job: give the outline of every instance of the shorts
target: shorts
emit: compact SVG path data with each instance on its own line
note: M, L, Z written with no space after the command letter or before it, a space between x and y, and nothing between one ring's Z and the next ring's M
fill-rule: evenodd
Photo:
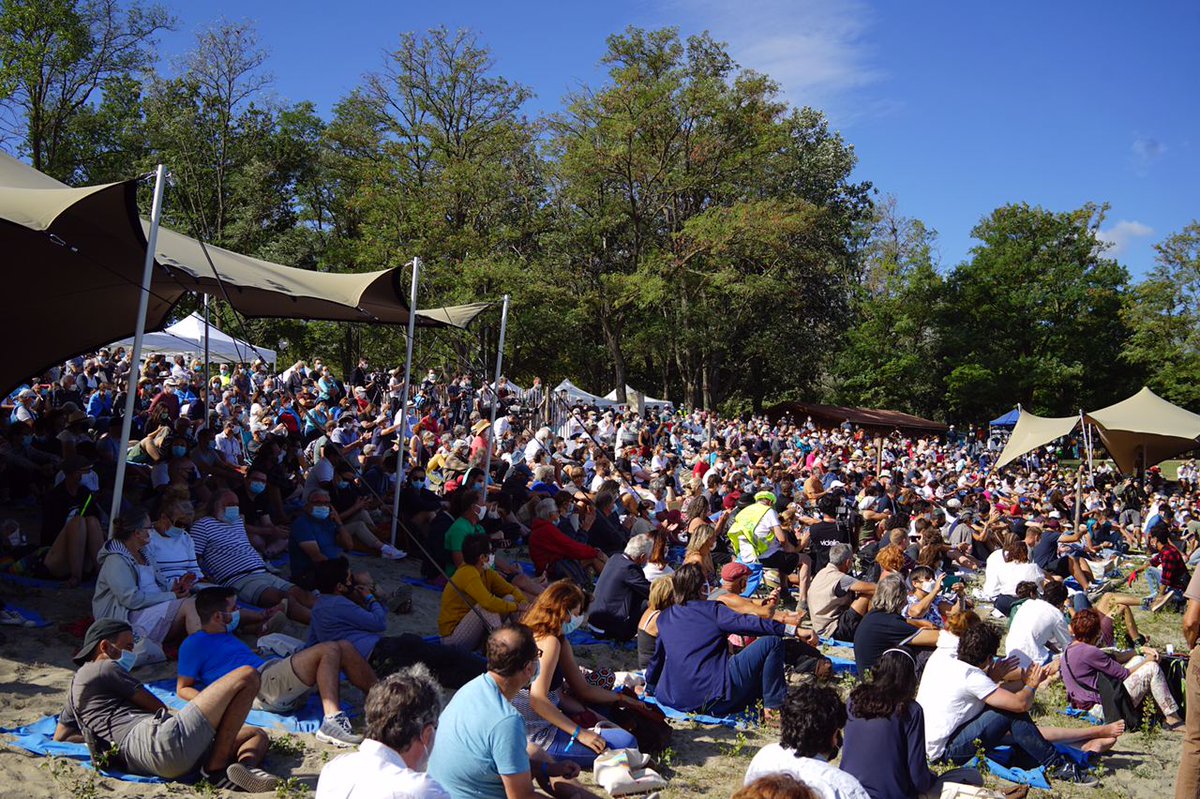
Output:
M283 714L290 713L304 705L309 694L314 690L314 686L308 685L301 680L294 670L291 657L266 662L258 669L261 681L260 688L254 703L255 708L269 712Z
M853 642L856 630L863 618L853 607L847 607L839 616L831 637L839 641Z
M263 571L238 576L229 580L226 585L235 589L240 600L261 607L259 600L264 592L270 589L274 589L287 593L294 587L292 583L267 571Z
M215 731L198 706L190 703L173 716L165 709L160 710L156 715L137 724L126 736L119 748L127 770L132 773L174 780L193 772L201 765L214 740Z
M1047 562L1043 568L1047 574L1063 577L1071 577L1070 560L1068 556L1061 556Z

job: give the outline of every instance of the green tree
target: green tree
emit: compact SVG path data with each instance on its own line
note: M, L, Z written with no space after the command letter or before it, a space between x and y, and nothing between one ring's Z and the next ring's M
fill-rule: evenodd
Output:
M1194 221L1156 245L1156 264L1146 279L1133 287L1122 310L1122 316L1131 331L1121 358L1143 374L1148 385L1166 399L1200 410L1200 221Z
M835 398L841 403L870 407L896 409L930 417L943 415L945 385L940 359L943 331L939 324L940 305L944 300L945 284L935 262L936 234L920 221L899 215L894 197L877 204L874 223L863 256L863 273L853 301L853 325L847 332L845 344L834 362Z
M75 182L95 154L88 144L99 149L107 143L102 139L84 136L90 107L102 92L129 90L129 79L154 64L155 35L174 23L162 6L133 3L123 10L117 0L4 0L0 5L0 113L5 114L5 134L19 143L19 151L30 158L34 167L66 182Z
M947 280L947 299L940 319L948 367L946 399L952 418L975 420L1019 404L1037 413L1068 416L1082 408L1099 407L1126 393L1130 376L1118 359L1128 334L1119 314L1128 285L1128 271L1103 255L1104 247L1096 235L1107 207L1090 204L1062 213L1022 204L999 207L971 231L981 243L972 248L970 260L957 267Z

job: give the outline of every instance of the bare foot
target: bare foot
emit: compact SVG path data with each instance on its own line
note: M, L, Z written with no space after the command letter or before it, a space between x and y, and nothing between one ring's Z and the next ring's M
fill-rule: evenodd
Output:
M1083 751L1097 753L1103 753L1109 751L1115 744L1117 740L1115 737L1105 737L1103 738L1096 738L1088 741L1082 745Z
M1097 727L1096 730L1097 734L1102 737L1118 737L1126 731L1126 724L1124 720L1119 721Z

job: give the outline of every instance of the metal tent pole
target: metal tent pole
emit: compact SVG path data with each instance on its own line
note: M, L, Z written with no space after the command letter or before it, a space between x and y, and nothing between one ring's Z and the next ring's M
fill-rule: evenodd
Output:
M413 354L420 270L422 263L418 257L412 260L412 273L405 364L402 393L400 399L400 443L396 465L396 482L393 499L393 512L391 526L391 546L395 547L397 538L397 526L399 513L400 495L405 473L404 467L409 435L407 409Z
M206 292L203 299L204 307L204 386L201 398L204 404L204 424L206 428L209 423L211 409L209 405L211 376L210 371L210 338L209 334L210 324L210 315L209 296Z
M161 163L156 167L150 226L146 249L133 348L130 357L129 381L122 424L121 440L117 459L113 498L110 515L109 532L110 538L116 521L120 513L125 478L127 453L131 434L138 379L140 375L140 365L152 278L157 236L159 229L166 178L165 167Z
M488 446L485 458L484 470L485 478L485 492L487 484L491 481L490 470L490 465L496 441L494 431L497 408L499 403L498 385L502 370L506 330L511 295L505 294L503 300L498 352L494 379L492 389L493 398L491 408L488 432Z

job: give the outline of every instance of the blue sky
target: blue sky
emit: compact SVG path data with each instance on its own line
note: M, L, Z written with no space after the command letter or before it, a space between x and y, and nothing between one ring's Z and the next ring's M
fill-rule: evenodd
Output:
M165 59L188 50L197 31L221 18L256 21L281 100L313 100L323 113L382 63L382 52L394 45L399 33L442 25L475 30L495 54L497 72L531 87L537 94L528 112L556 111L565 92L604 78L597 66L607 36L628 26L677 26L686 34L707 30L727 44L739 64L774 76L792 103L822 108L860 155L858 177L897 197L901 213L921 219L939 232L942 267L949 268L968 256L971 228L994 207L1019 200L1061 211L1090 200L1112 204L1102 233L1114 245L1111 253L1139 277L1153 264L1153 244L1200 216L1200 106L1198 102L1200 3L1185 0L1157 2L968 3L837 0L615 0L603 3L466 1L437 3L288 0L175 0L167 4L182 24L160 41Z

